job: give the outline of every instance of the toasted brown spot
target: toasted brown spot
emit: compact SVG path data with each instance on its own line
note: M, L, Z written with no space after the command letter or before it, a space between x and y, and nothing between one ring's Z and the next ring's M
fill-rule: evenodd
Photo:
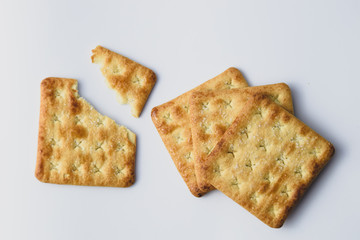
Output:
M77 99L77 98L72 95L71 94L70 101L70 110L71 114L75 115L80 113L82 111L82 107L80 102Z
M285 123L289 122L290 118L291 117L287 114L283 114L282 119L283 122Z
M179 106L176 106L174 109L174 115L178 117L178 118L182 117L185 113L186 114L184 110Z
M215 124L215 134L218 135L223 135L227 129L227 127L221 124Z
M301 126L300 133L300 134L305 135L311 130L307 127L305 126L303 126L302 128Z
M71 136L74 138L86 138L88 135L88 131L85 127L76 125L77 126L72 127L70 131L71 131Z

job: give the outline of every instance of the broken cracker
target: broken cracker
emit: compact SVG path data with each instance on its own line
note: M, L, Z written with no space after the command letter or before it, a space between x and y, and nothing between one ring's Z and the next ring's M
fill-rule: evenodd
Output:
M249 102L223 136L207 159L206 166L206 180L229 197L242 206L262 221L271 227L278 228L282 226L290 211L298 201L309 186L334 153L333 145L284 109L263 95L249 96Z
M40 181L48 183L82 185L100 186L127 187L134 183L136 144L136 135L125 127L117 125L113 120L100 114L88 103L78 95L77 85L77 81L73 79L57 78L45 78L41 84L41 99L38 144L38 149L35 175Z
M129 103L131 107L131 114L135 117L139 117L151 91L156 81L155 73L151 70L130 59L101 46L98 46L92 50L93 55L91 57L93 63L100 64L102 73L106 79L108 86L117 92L118 99L121 104Z
M218 91L204 92L196 92L192 94L190 102L190 119L192 136L196 178L200 189L205 192L209 191L213 189L211 185L207 183L205 179L204 166L206 159L221 137L234 120L246 103L247 101L247 96L259 93L267 94L275 103L280 105L293 114L293 106L290 88L284 83L280 83L276 84L236 89Z
M248 86L240 71L235 68L229 68L221 74L172 100L159 106L153 108L151 114L153 122L159 133L176 167L193 195L199 198L203 193L199 188L196 179L194 168L194 162L193 145L190 126L189 111L189 102L191 94L195 91L214 90L223 89L242 88Z

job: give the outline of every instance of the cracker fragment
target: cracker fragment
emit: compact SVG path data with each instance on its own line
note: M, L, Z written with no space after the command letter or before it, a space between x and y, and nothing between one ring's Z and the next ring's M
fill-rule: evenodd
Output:
M91 57L93 63L100 64L102 73L106 79L108 86L117 92L118 99L121 104L129 103L131 107L131 114L135 117L139 117L151 91L156 81L155 73L151 70L141 65L140 64L101 46L98 46L92 50L93 54Z
M276 84L236 89L206 92L194 92L191 97L190 102L190 119L193 143L193 149L195 164L195 171L199 188L205 192L212 190L213 188L205 179L204 166L204 162L224 133L234 120L241 110L246 104L248 94L252 95L262 93L267 95L276 103L280 105L293 114L293 106L290 88L284 83ZM207 107L203 108L205 104Z
M123 187L128 187L134 183L136 143L136 135L125 127L117 125L113 120L100 114L88 103L78 95L77 85L77 81L73 79L57 78L45 78L41 84L41 99L38 144L38 149L35 175L40 181L48 183L81 185Z
M207 159L206 166L206 180L214 186L269 226L276 228L281 227L290 211L334 153L334 148L331 143L326 140L295 117L263 95L249 96L248 102L236 119L223 136Z
M174 163L189 189L194 196L199 197L204 193L199 188L196 179L194 168L194 160L193 145L191 133L189 114L189 101L191 94L195 91L240 88L248 86L240 71L235 68L229 68L221 74L172 100L159 106L153 108L151 114L153 122L159 133Z

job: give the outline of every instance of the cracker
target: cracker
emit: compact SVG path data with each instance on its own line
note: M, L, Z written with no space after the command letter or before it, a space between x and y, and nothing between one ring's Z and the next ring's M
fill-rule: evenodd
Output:
M190 118L193 143L193 149L195 164L195 171L199 188L204 192L212 190L214 188L205 181L204 175L205 175L203 167L207 157L226 130L234 120L246 103L248 94L264 93L273 99L273 101L282 106L291 113L293 113L293 108L290 88L284 83L276 84L252 87L241 89L235 89L212 92L197 92L193 93L190 102Z
M78 95L77 85L77 81L73 79L55 78L45 78L41 84L41 99L38 144L37 161L36 166L35 175L40 181L48 183L82 185L124 187L128 187L134 183L136 143L136 135L125 127L117 125L113 120L100 114L88 103Z
M188 187L192 194L197 197L200 197L203 193L198 187L194 170L193 147L189 117L189 98L194 91L199 91L221 89L227 89L247 87L248 86L240 71L234 68L229 68L224 72L212 79L168 102L153 108L151 113L152 119L174 163Z
M223 136L207 159L206 166L206 180L225 194L271 227L280 228L290 211L334 153L334 149L331 143L326 140L295 117L263 95L249 96L248 102L236 119Z
M139 117L151 91L156 81L155 73L151 70L121 55L111 51L101 46L98 46L92 50L93 54L91 57L93 63L100 64L102 73L106 79L108 86L117 92L118 99L121 104L129 103L131 107L131 114L135 117Z

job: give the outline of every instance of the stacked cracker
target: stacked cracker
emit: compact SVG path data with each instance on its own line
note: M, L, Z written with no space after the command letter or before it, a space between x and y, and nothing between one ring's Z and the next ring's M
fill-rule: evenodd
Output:
M293 109L291 94L289 87L284 83L253 87L249 87L240 72L234 68L230 68L221 74L173 100L152 109L152 119L179 172L193 195L199 197L215 188L221 191L271 227L281 227L289 212L333 154L334 148L329 142L292 115Z

